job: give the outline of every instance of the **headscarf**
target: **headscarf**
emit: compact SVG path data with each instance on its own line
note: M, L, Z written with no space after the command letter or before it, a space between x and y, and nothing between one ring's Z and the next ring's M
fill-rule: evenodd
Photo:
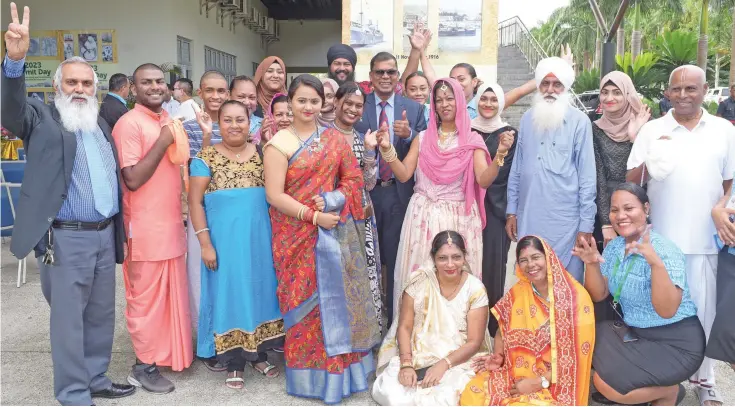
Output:
M535 80L538 88L541 83L549 74L553 74L564 86L566 91L570 91L575 79L575 74L573 69L568 62L561 58L557 57L551 57L541 60L538 64L535 71Z
M253 79L256 85L256 89L258 102L262 109L266 109L270 104L273 98L276 93L287 93L285 83L286 67L284 62L278 56L269 56L264 59L257 68ZM265 73L273 63L278 63L284 71L284 80L281 86L281 88L276 91L269 90L262 82Z
M623 95L623 107L618 111L614 113L606 113L603 109L603 116L594 123L611 139L616 142L633 141L635 136L628 133L628 126L631 114L636 115L642 110L643 104L638 97L633 83L630 77L625 73L618 71L613 71L604 76L600 83L600 90L610 81L619 88Z
M472 129L478 130L484 133L492 133L501 128L508 126L508 123L502 120L501 115L505 106L505 98L503 89L498 83L490 83L489 85L482 93L489 91L494 92L498 100L498 105L497 112L493 118L489 119L484 118L479 112L476 118L472 120L471 125Z
M354 67L357 62L357 55L355 51L351 46L343 44L335 44L328 49L327 56L328 65L331 65L333 61L339 58L343 58L348 60Z
M531 396L537 401L551 402L550 398L560 405L587 405L593 349L595 344L595 327L594 306L587 291L566 270L553 250L544 239L538 237L544 248L547 272L548 292L540 294L548 295L548 319L538 313L541 301L534 294L534 287L516 263L515 273L519 280L490 310L499 323L504 340L504 368L490 372L490 382L512 383L514 379L533 374L541 356L530 350L525 342L516 340L544 328L545 323L549 323L550 358L552 375L550 388L541 390L531 395L510 395L497 388L491 389L489 405L532 405Z
M464 174L462 183L465 195L466 214L470 213L474 202L478 204L483 227L486 222L484 205L486 190L480 187L475 181L474 166L474 150L481 149L485 152L488 166L491 162L491 156L481 136L471 130L471 123L462 87L455 79L445 78L436 81L430 95L430 106L431 112L427 129L424 133L424 137L420 151L419 166L424 174L435 184L449 184L457 180L459 174ZM436 88L442 81L449 83L455 96L456 110L455 122L457 130L458 147L443 151L438 146L438 128L436 108L433 96Z
M335 120L336 116L336 107L333 103L332 110L325 112L321 112L317 118L319 124L324 127L331 127ZM324 78L320 80L324 86L330 86L335 94L339 88L337 82L330 78Z

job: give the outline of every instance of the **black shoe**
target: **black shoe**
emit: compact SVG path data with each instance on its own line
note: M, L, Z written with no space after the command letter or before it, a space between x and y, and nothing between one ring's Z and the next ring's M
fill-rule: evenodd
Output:
M100 391L92 392L90 397L97 398L105 398L112 399L126 397L131 395L135 393L137 387L127 384L122 384L112 383L110 387L106 389Z

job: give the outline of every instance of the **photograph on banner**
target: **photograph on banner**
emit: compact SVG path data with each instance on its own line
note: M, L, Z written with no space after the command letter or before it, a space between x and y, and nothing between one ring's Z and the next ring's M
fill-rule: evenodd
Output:
M116 35L114 30L71 30L64 31L61 37L63 41L62 47L65 60L73 56L80 56L92 64L98 63L105 64L117 64L117 58Z
M482 36L482 0L439 0L439 24L437 36L439 52L447 51L456 52L475 52L481 50Z
M375 53L383 51L393 52L394 24L394 0L348 0L351 1L350 10L350 44L358 52L369 51Z
M411 46L409 38L414 28L417 24L423 27L428 27L429 4L428 4L429 0L403 0L402 36L403 52L408 54L411 50Z

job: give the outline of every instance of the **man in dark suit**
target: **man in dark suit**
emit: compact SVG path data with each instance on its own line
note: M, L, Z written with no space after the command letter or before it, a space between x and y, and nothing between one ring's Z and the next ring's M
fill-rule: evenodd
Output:
M370 77L374 91L367 96L362 118L355 126L357 131L364 133L368 130L376 131L382 126L388 126L392 142L396 149L399 159L403 160L409 151L411 139L427 127L423 111L424 107L414 101L395 93L394 89L399 79L396 57L386 52L380 52L373 57L370 63ZM378 182L371 194L376 216L381 259L386 268L385 282L387 296L386 305L389 320L393 319L393 307L394 271L403 220L408 204L413 192L414 180L403 183L397 181L389 167L378 153ZM369 156L377 151L366 152Z
M116 73L110 77L109 84L109 91L103 100L100 109L100 115L109 125L112 129L117 122L128 110L126 103L130 90L130 83L126 75L120 73Z
M108 124L98 116L96 93L97 78L93 68L79 56L65 61L57 69L53 82L56 92L53 105L49 106L27 97L24 73L25 58L29 47L29 9L25 6L23 22L19 22L16 5L11 2L11 22L5 36L7 54L2 65L2 125L23 140L27 159L10 249L17 258L24 258L34 249L39 262L42 291L50 307L50 334L55 396L62 405L92 405L92 397L117 398L134 394L134 386L113 384L106 374L110 359L114 333L115 311L115 263L122 263L124 232L122 224L120 174L115 147Z

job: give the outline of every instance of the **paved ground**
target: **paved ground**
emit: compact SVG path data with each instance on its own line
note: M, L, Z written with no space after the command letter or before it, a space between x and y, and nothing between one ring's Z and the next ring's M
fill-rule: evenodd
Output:
M55 405L49 337L49 309L41 293L38 269L34 259L28 259L27 284L16 289L17 261L9 253L7 245L3 244L0 294L1 336L0 343L1 381L0 403L4 405ZM94 401L99 405L322 405L317 401L292 397L285 393L285 378L268 379L255 373L250 367L245 371L246 391L228 390L224 385L225 373L211 373L199 362L195 362L192 367L184 372L174 373L166 370L162 371L175 382L177 389L172 394L157 396L141 391L130 397L115 401L100 399ZM118 268L116 329L109 375L114 381L124 381L135 358L125 326L123 313L124 293L121 272ZM735 405L735 374L724 363L717 366L719 388L724 394L726 405ZM367 392L355 395L344 401L344 405L376 405ZM696 397L690 387L684 405L698 405ZM282 368L283 362L281 355L271 354L271 360ZM509 285L513 283L512 270L509 275ZM509 265L516 261L511 257Z

